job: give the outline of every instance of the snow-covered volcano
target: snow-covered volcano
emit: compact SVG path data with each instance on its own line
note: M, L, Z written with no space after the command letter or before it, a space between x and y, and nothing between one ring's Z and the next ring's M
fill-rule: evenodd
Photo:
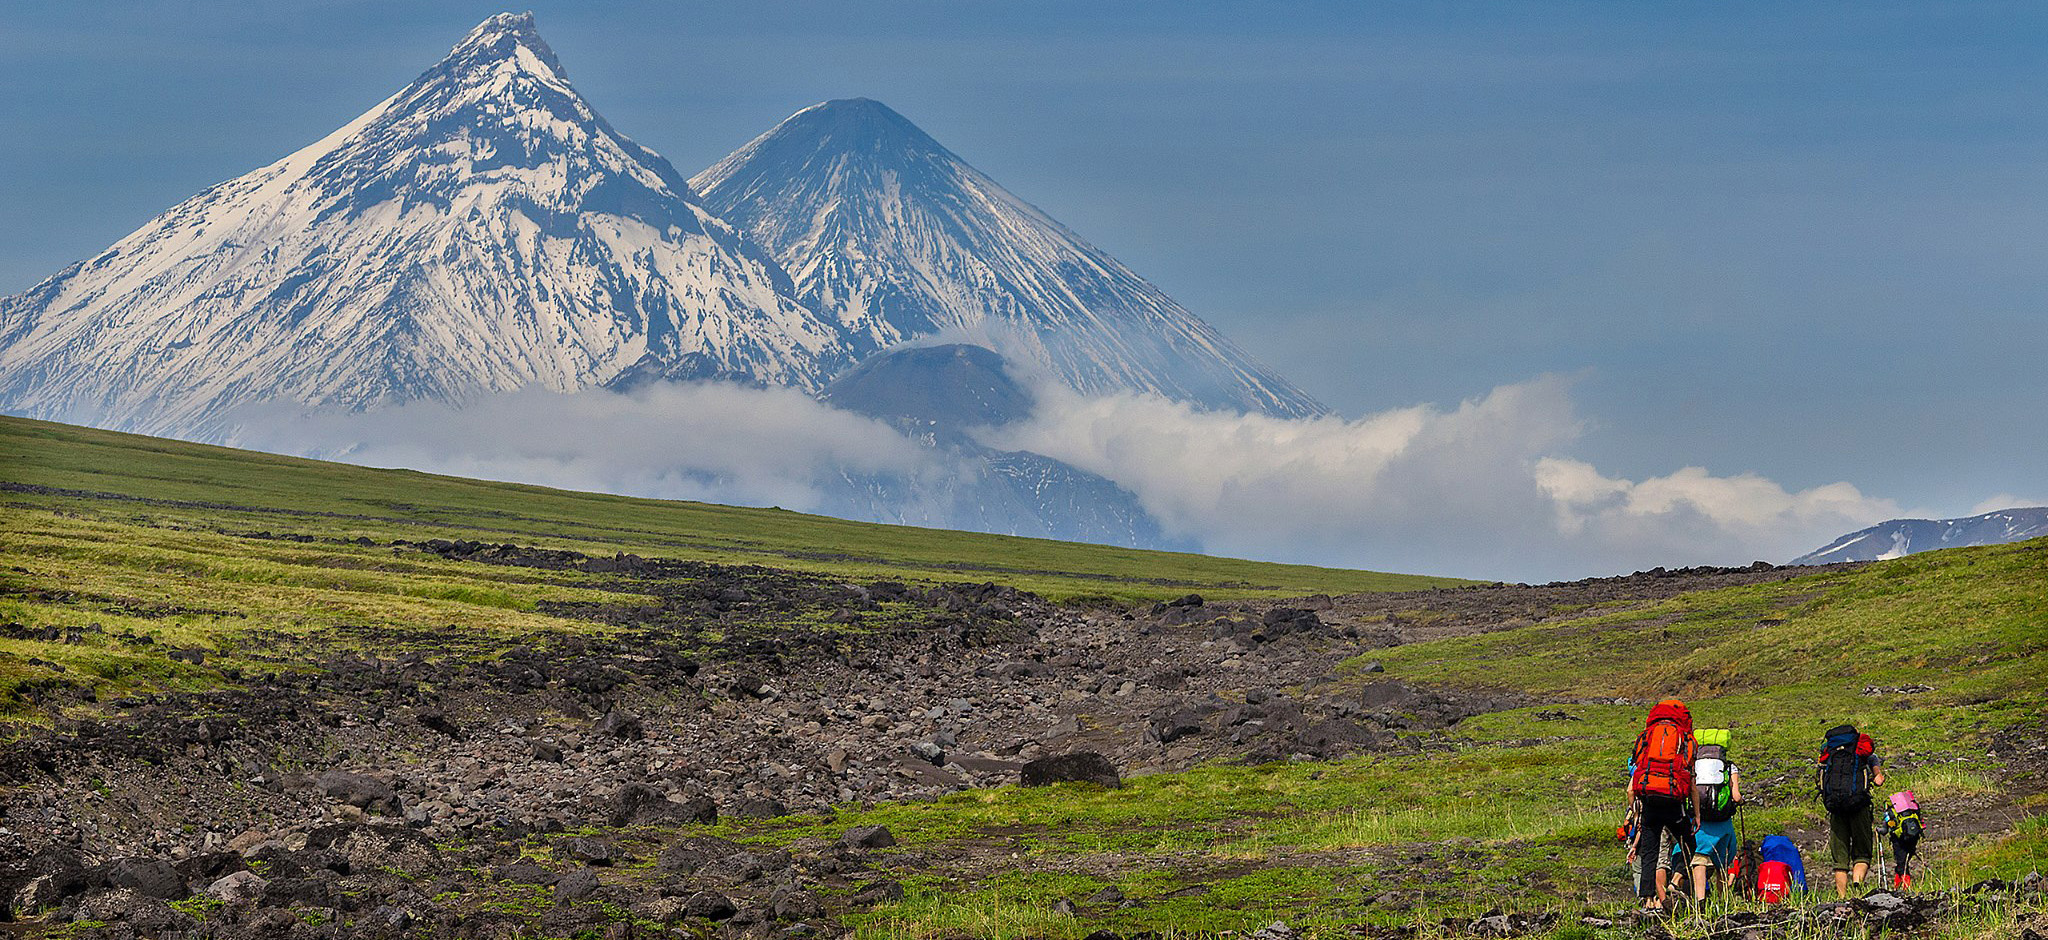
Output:
M790 272L805 303L839 321L861 353L941 332L969 336L1028 368L1040 367L1083 392L1149 391L1212 408L1300 416L1323 413L1320 403L1252 359L1209 325L1115 260L979 172L888 107L868 99L847 99L807 107L692 179L706 206L765 245Z
M233 405L272 399L357 409L411 399L448 400L535 384L560 391L651 378L732 376L815 389L849 361L838 327L794 300L787 277L770 257L701 208L684 180L662 157L615 132L572 87L529 15L501 14L482 23L421 77L340 130L275 163L205 190L93 257L0 304L0 407L12 413L155 433L215 437Z

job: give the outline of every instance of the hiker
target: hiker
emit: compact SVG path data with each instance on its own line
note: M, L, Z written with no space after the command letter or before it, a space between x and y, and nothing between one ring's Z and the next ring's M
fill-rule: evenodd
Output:
M1802 857L1794 843L1783 835L1770 835L1763 839L1757 853L1759 861L1756 870L1756 893L1767 903L1778 903L1787 899L1794 888L1803 891L1807 888Z
M1835 888L1839 899L1846 899L1851 882L1860 887L1865 880L1873 854L1874 828L1870 789L1885 782L1881 761L1869 736L1858 732L1853 725L1844 724L1828 730L1817 764L1818 792L1828 813Z
M1912 881L1908 865L1915 854L1923 832L1923 823L1915 794L1911 789L1890 794L1883 819L1893 852L1895 869L1892 882L1894 888L1903 889L1911 887Z
M1692 815L1686 804L1692 793L1694 745L1691 715L1683 702L1668 698L1652 708L1634 747L1630 791L1638 825L1634 852L1642 869L1637 885L1643 911L1662 913L1667 902L1667 875L1652 872L1665 857L1662 835L1669 830L1675 843L1690 847Z
M1695 732L1696 750L1693 767L1693 801L1696 824L1691 861L1694 900L1703 901L1707 893L1710 868L1719 868L1724 888L1732 886L1737 848L1735 818L1740 806L1739 770L1726 758L1732 735L1728 729L1702 729Z

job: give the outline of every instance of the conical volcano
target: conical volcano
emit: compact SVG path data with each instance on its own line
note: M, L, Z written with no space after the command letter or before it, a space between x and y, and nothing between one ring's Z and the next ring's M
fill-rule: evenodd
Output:
M418 399L450 401L532 385L563 390L648 378L730 377L816 388L848 360L838 327L791 298L789 279L768 255L705 211L667 160L615 132L574 89L528 14L502 14L484 21L431 70L339 131L275 163L205 190L93 257L0 304L0 407L13 413L156 433L215 437L228 429L235 406L269 400L358 409Z
M893 110L870 99L828 101L802 110L692 179L707 207L766 246L794 277L800 299L838 322L861 352L939 333L956 333L986 344L1028 368L1036 366L1083 392L1150 391L1212 409L1304 416L1325 411L1313 398L1262 365L1144 279L975 169Z

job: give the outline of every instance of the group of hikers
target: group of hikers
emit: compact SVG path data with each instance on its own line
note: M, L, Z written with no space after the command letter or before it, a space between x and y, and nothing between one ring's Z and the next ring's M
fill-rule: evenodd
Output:
M1743 802L1739 769L1729 760L1732 733L1725 729L1695 729L1688 708L1675 698L1654 705L1635 744L1630 765L1630 808L1616 835L1631 846L1630 858L1643 911L1654 915L1671 909L1688 883L1693 901L1704 901L1718 871L1720 888L1774 903L1807 886L1799 849L1784 835L1768 835L1759 843L1737 838L1737 818ZM1846 898L1852 884L1861 887L1869 873L1876 838L1872 789L1886 784L1883 764L1870 737L1848 724L1828 730L1816 764L1816 789L1827 811L1836 897ZM1890 794L1882 815L1894 858L1892 887L1911 887L1909 865L1922 833L1921 813L1911 790ZM1672 839L1667 853L1662 839L1667 832Z

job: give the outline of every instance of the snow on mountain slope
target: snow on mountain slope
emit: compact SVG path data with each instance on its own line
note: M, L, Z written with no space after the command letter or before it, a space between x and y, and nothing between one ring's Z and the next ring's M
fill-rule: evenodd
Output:
M863 353L907 340L953 330L992 346L1009 360L1043 368L1083 392L1149 391L1210 408L1306 417L1327 410L1310 396L1256 362L1210 326L1115 260L980 173L888 107L865 98L824 102L799 112L692 179L706 206L771 249L795 279L801 299L837 319Z
M477 26L441 63L345 127L284 159L196 194L100 254L0 303L0 407L12 413L156 433L218 437L231 407L272 398L355 409L414 399L462 400L463 396L535 385L561 390L650 379L732 376L815 389L849 361L839 328L793 300L787 276L765 253L706 212L666 160L615 132L576 92L528 15L500 14Z
M2048 536L2048 507L2003 510L1965 518L1942 520L1908 519L1891 520L1841 537L1828 545L1791 561L1791 565L1817 565L1847 561L1886 560L1924 551L1969 546L1998 544Z

